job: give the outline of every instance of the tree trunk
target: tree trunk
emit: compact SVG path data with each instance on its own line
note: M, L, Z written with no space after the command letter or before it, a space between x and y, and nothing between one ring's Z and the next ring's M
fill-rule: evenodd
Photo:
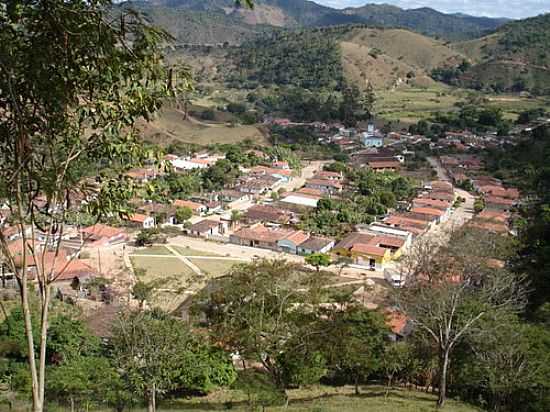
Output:
M39 389L40 397L42 404L45 397L45 385L46 363L46 351L47 341L48 321L49 313L50 291L50 287L45 279L44 289L42 299L42 314L41 319L40 342L39 374Z
M71 412L75 412L75 404L74 399L71 395L70 400L70 404Z
M154 383L149 391L148 398L148 412L156 412L156 388Z
M355 395L359 395L360 394L358 382L359 380L357 374L354 379L354 385Z
M441 357L440 362L440 366L439 389L439 395L437 403L437 407L442 408L446 400L447 378L447 374L449 363L449 349L445 349Z
M31 378L32 388L33 412L43 412L43 404L42 399L40 396L39 383L36 365L34 342L31 314L28 292L26 267L25 263L22 269L20 287L22 309L24 316L24 321L25 333L27 340L27 353Z

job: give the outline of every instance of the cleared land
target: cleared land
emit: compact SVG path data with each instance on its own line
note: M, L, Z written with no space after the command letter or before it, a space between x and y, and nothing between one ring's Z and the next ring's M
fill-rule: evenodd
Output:
M220 255L190 248L189 247L170 245L172 249L176 250L180 255L185 256L210 256L215 257Z
M153 246L151 247L144 248L142 249L138 249L133 252L132 251L132 255L172 255L172 254L166 247L162 246Z
M193 144L204 145L219 143L237 143L248 139L260 144L266 144L266 139L262 132L257 126L251 125L233 125L226 123L209 123L190 117L184 121L184 115L180 110L173 108L164 108L156 119L149 123L141 122L140 129L144 138L149 141L163 145L175 142L180 142Z
M189 258L189 260L198 267L205 273L212 277L216 277L221 276L228 272L235 264L243 263L242 261L232 260L206 259Z
M135 269L141 269L145 270L145 275L139 279L148 282L155 281L161 279L166 280L166 283L162 287L176 289L175 288L187 286L193 278L195 274L187 265L175 256L172 257L168 256L166 257L134 256L130 258Z
M466 92L462 90L454 90L450 88L437 86L430 88L403 88L378 92L376 105L377 115L387 121L399 121L403 123L414 123L420 120L430 118L433 112L444 111L448 111L456 109L455 103L461 101L465 96Z

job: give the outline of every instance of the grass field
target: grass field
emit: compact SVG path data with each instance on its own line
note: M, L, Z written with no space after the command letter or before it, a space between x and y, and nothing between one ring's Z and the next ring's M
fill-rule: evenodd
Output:
M210 253L193 249L192 249L188 247L179 246L175 246L171 245L171 249L172 248L177 251L180 255L185 256L211 256L215 257L220 255L218 255L213 253Z
M190 258L189 260L198 267L204 272L213 277L217 277L223 275L229 271L233 265L240 263L243 261L231 260L226 260L204 259L198 259Z
M174 142L193 143L191 144L205 145L217 143L235 143L249 139L259 144L263 144L267 143L266 139L258 127L251 125L238 125L232 126L225 123L212 123L204 122L198 119L190 118L184 121L182 112L175 109L167 108L162 110L156 119L152 122L140 124L140 128L145 139L159 144L168 144Z
M145 274L141 280L148 282L155 281L161 279L166 279L166 283L162 287L169 288L176 288L186 286L193 278L195 274L189 267L176 257L145 257L133 256L131 259L133 267L146 270Z
M172 251L171 253L166 247L162 246L151 246L153 247L149 247L142 249L135 250L132 255L172 255Z
M376 105L377 115L387 121L399 121L403 123L414 123L420 120L429 118L433 112L442 111L448 111L453 109L455 104L463 99L465 95L463 91L440 87L433 88L408 88L398 89L394 91L382 91L377 93L377 101Z
M415 123L420 120L430 118L434 112L457 110L456 103L465 100L468 95L475 92L442 87L433 87L431 88L404 88L393 91L389 90L377 92L377 99L376 107L378 116L387 121L399 121L405 124ZM522 111L543 107L547 107L550 103L549 99L540 97L536 98L521 97L517 95L509 95L489 96L479 95L487 99L486 106L502 109L505 118L514 121Z

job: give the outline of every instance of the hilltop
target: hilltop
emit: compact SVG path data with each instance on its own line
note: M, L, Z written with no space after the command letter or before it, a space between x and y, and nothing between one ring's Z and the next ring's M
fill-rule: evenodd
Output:
M256 0L254 10L234 7L234 0L156 0L142 1L124 3L143 11L152 22L163 27L175 36L179 42L200 44L209 43L225 43L238 44L245 38L249 38L268 29L330 26L348 24L365 24L383 27L404 28L424 34L455 41L475 38L494 30L508 20L443 13L429 8L406 10L393 6L369 4L362 7L340 10L320 5L312 1L300 0ZM209 25L201 24L206 18L212 19Z

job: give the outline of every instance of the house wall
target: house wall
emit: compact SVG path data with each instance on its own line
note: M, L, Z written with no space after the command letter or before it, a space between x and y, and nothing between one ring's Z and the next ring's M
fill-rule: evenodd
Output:
M285 239L278 241L277 243L279 248L283 251L288 253L297 254L297 245L293 242L289 240Z

